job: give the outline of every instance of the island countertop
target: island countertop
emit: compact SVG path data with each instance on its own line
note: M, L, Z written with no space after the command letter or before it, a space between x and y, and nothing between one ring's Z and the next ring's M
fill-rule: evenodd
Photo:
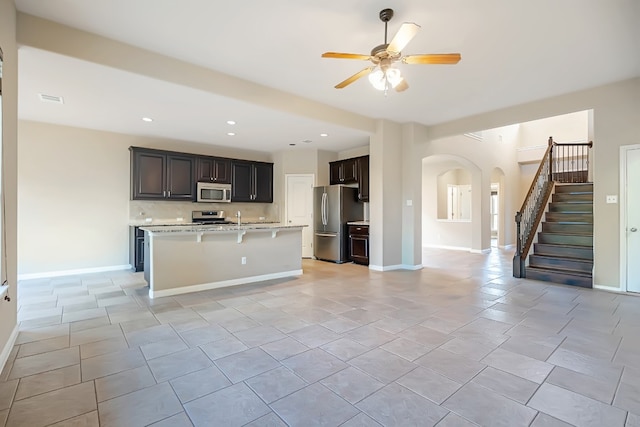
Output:
M211 224L159 225L141 226L140 229L153 234L158 233L170 233L209 232L231 232L238 231L261 230L270 230L293 229L307 227L307 225L298 225L279 223L254 223L252 224L244 224L240 225L234 224L225 224L221 225Z

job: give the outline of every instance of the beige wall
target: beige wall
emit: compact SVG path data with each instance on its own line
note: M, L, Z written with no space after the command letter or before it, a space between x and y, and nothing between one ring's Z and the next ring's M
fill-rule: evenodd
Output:
M554 141L559 142L582 142L587 140L588 136L588 111L579 111L577 112L521 123L519 127L519 138L518 147L544 146L546 148L549 137L553 137Z
M2 138L2 194L4 201L4 234L6 238L5 244L6 270L3 274L7 279L10 287L8 293L12 301L0 300L0 366L4 365L12 348L17 332L16 311L17 301L17 189L17 75L16 18L16 12L13 0L0 0L0 46L3 52L2 101L2 116L1 120Z
M19 121L18 168L19 172L18 207L20 219L18 225L18 272L23 277L80 270L124 268L129 264L128 247L128 223L130 219L130 146L149 147L207 155L216 155L264 161L271 161L270 154L185 142L141 137L27 121ZM175 215L188 216L201 205L176 202L143 203L145 216L158 218L166 215L169 210L176 208ZM249 208L244 204L231 204L224 206L231 211ZM264 211L267 216L270 209L264 208L257 215ZM280 198L280 193L275 192L274 199Z
M370 268L381 270L399 268L403 265L402 249L403 245L402 211L403 199L402 185L403 181L402 166L403 160L402 153L403 137L402 127L398 124L387 120L379 120L376 125L376 134L371 138L370 149Z
M338 152L338 160L340 160L369 155L369 146L367 145L365 146L359 147L352 149Z
M324 186L329 185L330 180L329 177L329 168L328 163L332 161L338 160L337 153L329 151L323 150L318 150L317 155L318 166L316 180L316 186Z

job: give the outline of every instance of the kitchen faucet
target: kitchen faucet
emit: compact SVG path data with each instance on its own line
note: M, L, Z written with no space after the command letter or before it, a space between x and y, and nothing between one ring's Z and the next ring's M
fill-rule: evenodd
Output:
M241 224L241 212L239 211L238 210L236 215L237 219L237 225L240 226Z

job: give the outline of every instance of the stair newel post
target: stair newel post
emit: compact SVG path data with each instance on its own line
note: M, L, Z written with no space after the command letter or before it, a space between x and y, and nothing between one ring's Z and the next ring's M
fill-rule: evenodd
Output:
M522 213L518 211L515 216L517 241L516 244L516 251L513 260L513 276L517 278L522 278L524 273L524 261L522 258L522 244L521 227Z
M549 151L549 171L548 169L549 182L553 182L553 153L554 151L552 146L554 145L553 141L552 136L550 136L548 142L549 147L552 147Z

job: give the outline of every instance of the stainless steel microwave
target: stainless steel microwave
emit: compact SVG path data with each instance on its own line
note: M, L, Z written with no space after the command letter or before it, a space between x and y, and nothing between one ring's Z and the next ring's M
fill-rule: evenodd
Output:
M223 184L203 182L197 182L197 202L227 203L231 202L231 184Z

